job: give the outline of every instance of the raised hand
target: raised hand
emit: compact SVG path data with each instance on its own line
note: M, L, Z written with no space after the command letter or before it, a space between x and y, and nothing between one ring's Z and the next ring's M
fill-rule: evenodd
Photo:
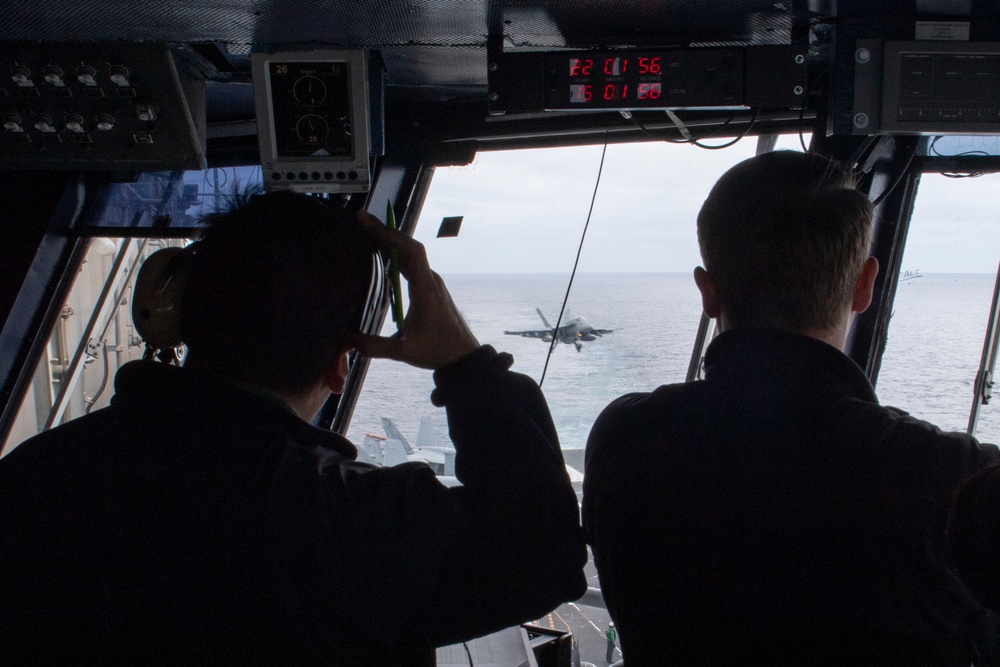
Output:
M367 211L358 211L359 222L373 233L381 250L387 254L390 248L395 248L399 258L400 271L408 283L409 307L405 317L403 330L390 337L384 337L359 334L355 340L355 347L366 356L374 358L389 358L422 368L437 369L455 362L478 348L479 344L455 305L441 277L430 268L423 245L405 234L389 229Z

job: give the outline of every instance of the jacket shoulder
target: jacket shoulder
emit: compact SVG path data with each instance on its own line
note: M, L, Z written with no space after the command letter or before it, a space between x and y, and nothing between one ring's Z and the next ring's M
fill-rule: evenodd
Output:
M703 394L704 382L697 382L663 385L650 392L625 394L612 402L601 412L594 424L587 442L585 467L589 469L597 461L610 456L624 456L631 459L635 455L644 457L649 455L650 442L661 440L664 433L669 433L699 421L704 410Z

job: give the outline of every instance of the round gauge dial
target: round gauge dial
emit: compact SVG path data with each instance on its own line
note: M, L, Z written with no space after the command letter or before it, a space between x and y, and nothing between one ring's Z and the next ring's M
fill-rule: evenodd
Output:
M281 159L305 158L320 161L333 157L350 159L355 151L350 126L353 119L349 68L347 62L305 61L271 62L268 67L273 118L271 128L273 135L275 156Z
M293 86L293 95L298 103L308 105L314 105L322 103L325 99L327 94L327 88L323 81L318 77L311 75L305 75L296 80Z
M296 134L301 141L307 144L311 144L320 143L326 140L329 135L330 128L328 123L323 117L316 114L308 114L300 117L296 124Z

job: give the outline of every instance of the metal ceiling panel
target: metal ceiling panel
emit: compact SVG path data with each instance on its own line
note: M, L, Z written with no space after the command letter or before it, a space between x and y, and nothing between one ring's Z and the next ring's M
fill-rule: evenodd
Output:
M109 41L120 40L192 42L217 41L241 47L314 43L337 46L409 45L458 47L485 46L491 16L499 16L511 47L548 47L611 44L662 44L675 41L729 41L774 43L773 33L787 29L793 13L789 3L770 0L578 0L393 0L179 0L156 2L109 0L3 0L5 20L0 25L0 41Z
M699 42L757 44L788 44L792 20L791 4L769 0L745 0L722 2L710 0L676 0L669 2L657 0L559 0L542 3L528 0L512 0L504 5L505 32L508 45L521 46L667 46Z
M153 2L110 0L3 0L5 20L0 25L0 40L65 41L104 41L123 40L192 42L215 41L234 44L259 46L315 43L347 47L411 43L441 45L485 43L488 0L418 0L396 1L362 0L180 0Z
M389 102L397 104L452 101L468 98L486 100L488 37L502 33L503 50L511 52L570 48L696 45L773 45L790 43L793 26L814 21L825 0L0 0L4 21L0 22L0 42L160 42L200 47L182 49L187 55L200 54L199 66L217 84L209 89L208 116L218 122L248 122L253 118L249 88L249 52L317 47L379 49L386 67ZM228 132L245 132L248 128L224 129Z
M789 3L759 0L453 0L177 0L157 2L110 0L0 0L5 20L0 23L0 41L127 41L224 44L232 54L289 46L380 47L387 66L390 86L484 86L486 82L486 47L490 24L504 33L504 49L517 51L572 47L670 45L684 43L788 44L794 15Z
M381 52L386 65L388 84L392 86L438 86L442 85L465 86L470 85L485 86L487 82L486 51L483 46L404 46L383 48Z

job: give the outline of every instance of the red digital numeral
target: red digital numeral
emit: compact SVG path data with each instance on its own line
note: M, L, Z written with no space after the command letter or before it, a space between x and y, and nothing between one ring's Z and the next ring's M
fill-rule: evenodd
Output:
M627 59L621 58L607 58L604 64L603 73L607 76L619 76L625 74L627 67Z
M639 75L651 74L653 75L662 73L661 61L661 57L639 57Z
M592 97L592 86L589 84L573 84L569 86L570 100L571 103L585 103L591 101Z
M603 99L607 101L612 101L618 99L626 99L628 85L624 83L619 94L618 85L613 83L610 83L605 85L603 92Z
M638 100L653 100L661 98L661 83L640 83L638 87Z
M587 76L591 73L593 65L593 59L582 59L572 58L569 60L570 68L570 76Z

